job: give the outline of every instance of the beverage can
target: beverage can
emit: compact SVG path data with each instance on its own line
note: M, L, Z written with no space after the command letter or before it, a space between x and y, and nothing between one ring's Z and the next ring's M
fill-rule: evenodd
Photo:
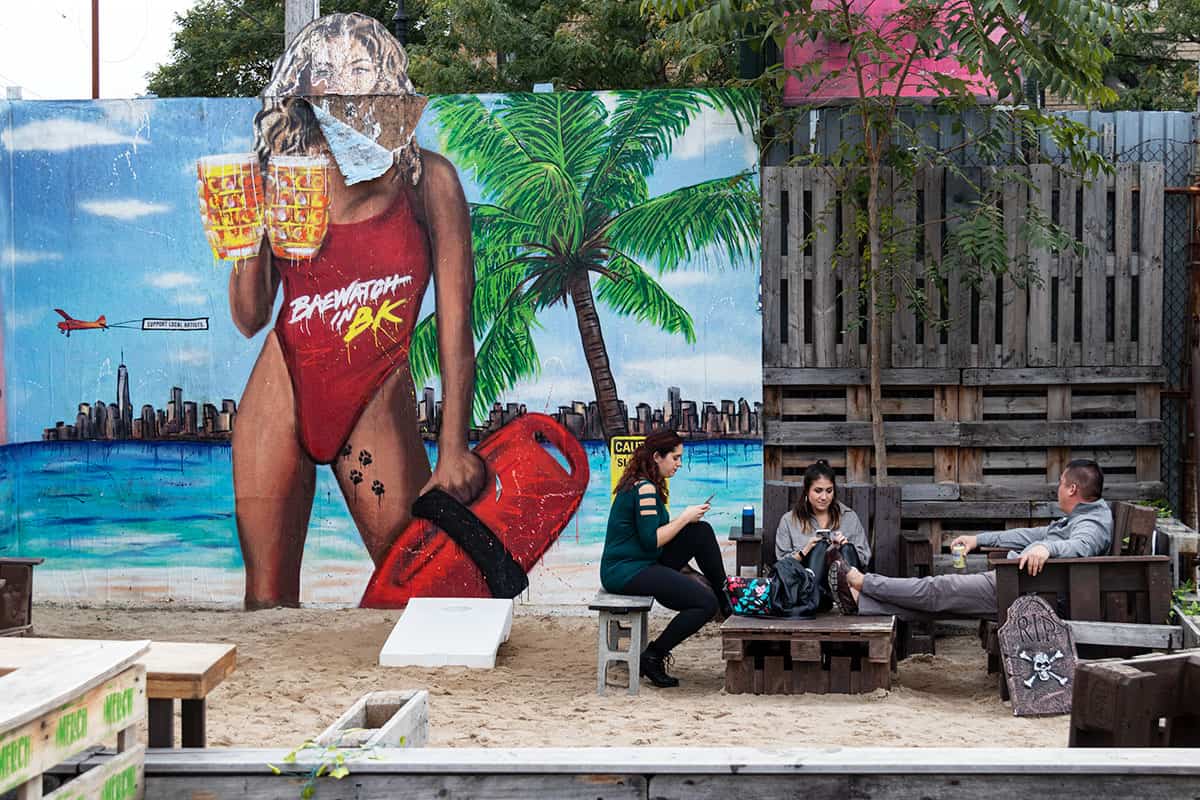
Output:
M742 513L742 527L741 531L743 537L753 536L755 532L755 520L754 507L751 505L744 505Z
M953 545L951 549L952 553L954 556L953 566L957 569L965 569L966 565L966 558L965 560L966 549L964 545L958 544L960 545Z

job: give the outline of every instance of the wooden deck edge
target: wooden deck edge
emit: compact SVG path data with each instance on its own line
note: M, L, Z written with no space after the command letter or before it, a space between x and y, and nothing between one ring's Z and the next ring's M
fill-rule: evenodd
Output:
M1027 774L1080 775L1200 775L1200 762L1194 749L986 748L870 748L839 747L762 749L758 748L580 747L574 748L385 748L364 751L362 759L349 758L351 773L362 776L374 774L597 774L784 775L800 773L838 775L945 775L952 764L954 776ZM271 775L269 764L282 765L287 749L210 748L203 750L148 750L144 761L148 783L158 777L204 774ZM95 754L71 767L84 770L112 758L112 754ZM290 767L296 771L312 765L301 752Z

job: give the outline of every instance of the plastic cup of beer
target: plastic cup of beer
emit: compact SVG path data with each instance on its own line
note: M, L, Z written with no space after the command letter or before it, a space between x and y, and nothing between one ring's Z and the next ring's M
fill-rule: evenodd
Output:
M210 155L197 160L197 190L202 221L207 239L216 258L229 260L250 257L258 253L263 232L263 188L258 158L252 153Z
M327 233L329 218L329 189L328 178L329 160L323 156L272 156L268 163L266 180L267 230L273 253L282 258L301 260L312 258L319 250Z
M965 569L966 565L966 549L965 545L959 544L955 544L951 546L951 551L954 557L953 565L955 569Z

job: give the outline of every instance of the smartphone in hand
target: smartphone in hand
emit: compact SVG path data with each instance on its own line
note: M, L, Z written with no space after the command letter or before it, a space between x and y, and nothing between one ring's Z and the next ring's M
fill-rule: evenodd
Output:
M825 529L821 528L814 531L814 536L821 539L826 540L830 540L833 532L829 529Z
M714 498L715 497L715 493L711 494L710 494L708 498L702 503L705 505L709 505Z

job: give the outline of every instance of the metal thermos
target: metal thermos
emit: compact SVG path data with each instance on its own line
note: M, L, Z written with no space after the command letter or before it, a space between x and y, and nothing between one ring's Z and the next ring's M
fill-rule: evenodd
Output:
M743 537L752 537L755 532L755 524L754 507L750 505L743 506L742 517L742 526L741 531Z

